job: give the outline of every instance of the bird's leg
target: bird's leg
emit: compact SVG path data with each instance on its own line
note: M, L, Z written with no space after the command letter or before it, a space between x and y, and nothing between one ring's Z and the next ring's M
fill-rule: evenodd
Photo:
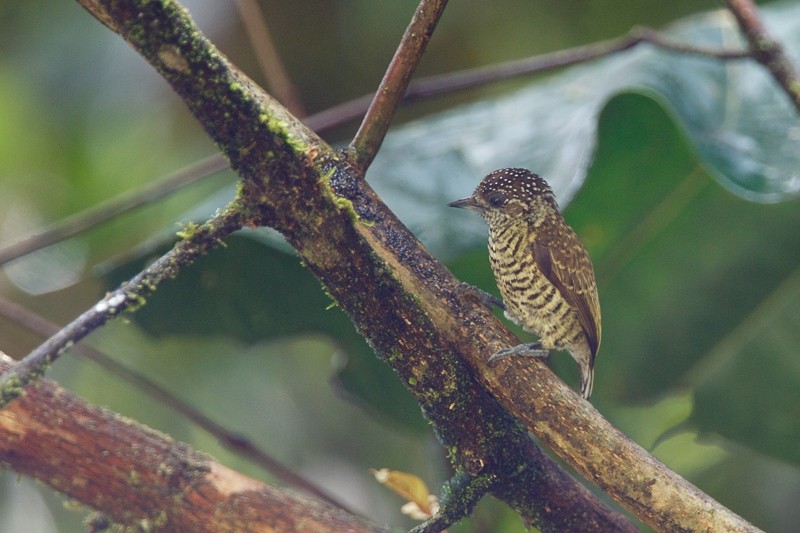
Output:
M468 295L476 299L489 309L496 307L504 311L506 308L502 300L487 292L479 288L464 282L462 282L457 285L456 290L457 292Z
M493 365L501 359L514 356L527 357L533 357L545 359L549 358L550 351L542 347L541 342L535 342L533 343L521 344L514 347L500 350L495 353L489 358L487 362L489 365Z

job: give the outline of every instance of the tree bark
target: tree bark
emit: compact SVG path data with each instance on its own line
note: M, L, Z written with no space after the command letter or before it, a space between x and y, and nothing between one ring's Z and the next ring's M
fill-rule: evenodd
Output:
M267 485L229 469L186 445L107 410L99 408L79 399L49 380L40 380L37 384L28 388L25 395L0 412L0 462L9 464L19 472L36 478L74 499L101 511L115 522L154 531L208 531L231 532L249 531L366 532L374 533L386 530L327 504ZM14 361L0 352L0 371L6 370Z

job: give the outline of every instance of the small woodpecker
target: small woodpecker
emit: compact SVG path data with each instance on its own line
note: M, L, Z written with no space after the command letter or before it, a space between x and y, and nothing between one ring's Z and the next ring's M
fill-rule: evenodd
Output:
M579 366L581 377L581 394L588 399L592 391L594 362L601 340L601 315L594 272L586 249L560 214L552 189L539 175L523 168L507 168L494 171L485 177L471 196L452 202L448 206L475 210L481 214L489 227L488 246L492 268L503 302L477 288L478 295L485 304L502 307L507 318L539 337L538 341L498 351L489 358L490 365L508 356L548 357L550 350L568 350Z

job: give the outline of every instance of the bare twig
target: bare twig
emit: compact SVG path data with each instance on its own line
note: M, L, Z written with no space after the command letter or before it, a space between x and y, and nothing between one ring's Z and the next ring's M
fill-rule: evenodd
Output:
M216 438L222 446L242 456L246 457L280 480L289 485L302 490L319 499L353 514L356 514L344 504L314 483L299 475L259 448L244 436L233 431L216 422L200 411L148 378L131 370L100 351L86 344L78 344L72 349L78 354L96 364L108 372L136 387L157 401L170 408ZM48 338L58 333L62 328L39 315L0 296L0 315L30 330L42 337Z
M181 169L129 194L124 194L50 225L1 249L0 250L0 265L74 236L140 207L146 207L154 201L165 197L191 184L225 169L229 166L227 161L218 153Z
M114 291L62 329L0 376L0 409L21 395L26 387L41 376L49 365L65 351L90 333L129 308L140 306L160 282L173 277L184 267L220 243L222 238L239 229L242 224L241 215L232 208L217 215L204 225L191 228L184 237L173 249L118 289Z
M734 60L751 58L749 50L729 50L697 46L677 41L649 28L636 28L623 37L550 53L458 72L428 77L410 83L401 103L406 104L427 98L529 75L538 74L583 63L622 52L645 42L659 48L677 53L702 56L722 60ZM304 122L318 133L362 116L373 100L372 95L366 95L337 105L308 117Z
M256 0L235 0L239 15L267 84L273 95L297 117L305 116L306 111L299 97L298 92L287 73L270 33L269 29L260 6Z
M363 176L378 151L388 130L397 108L405 93L412 76L422 56L439 19L447 4L447 0L421 0L409 25L406 30L369 107L360 127L348 149L350 160Z
M454 73L431 77L411 83L404 103L420 99L495 82L513 79L517 77L543 73L554 70L583 63L625 51L644 43L648 43L665 50L678 53L703 56L722 60L743 59L749 57L748 51L725 50L696 46L674 40L649 28L636 28L627 35L619 38L532 57Z
M800 112L800 80L797 69L786 54L782 46L768 34L760 18L756 7L751 0L726 0L727 5L735 17L749 44L752 57L766 68L787 95L796 109Z

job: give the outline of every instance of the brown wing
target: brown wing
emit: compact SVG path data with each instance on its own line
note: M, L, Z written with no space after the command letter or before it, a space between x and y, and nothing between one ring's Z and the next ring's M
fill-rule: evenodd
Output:
M601 315L593 268L587 252L575 234L566 224L556 219L545 219L537 232L537 238L533 245L534 258L540 270L559 291L571 306L576 309L579 322L588 340L592 355L596 355L601 339Z

